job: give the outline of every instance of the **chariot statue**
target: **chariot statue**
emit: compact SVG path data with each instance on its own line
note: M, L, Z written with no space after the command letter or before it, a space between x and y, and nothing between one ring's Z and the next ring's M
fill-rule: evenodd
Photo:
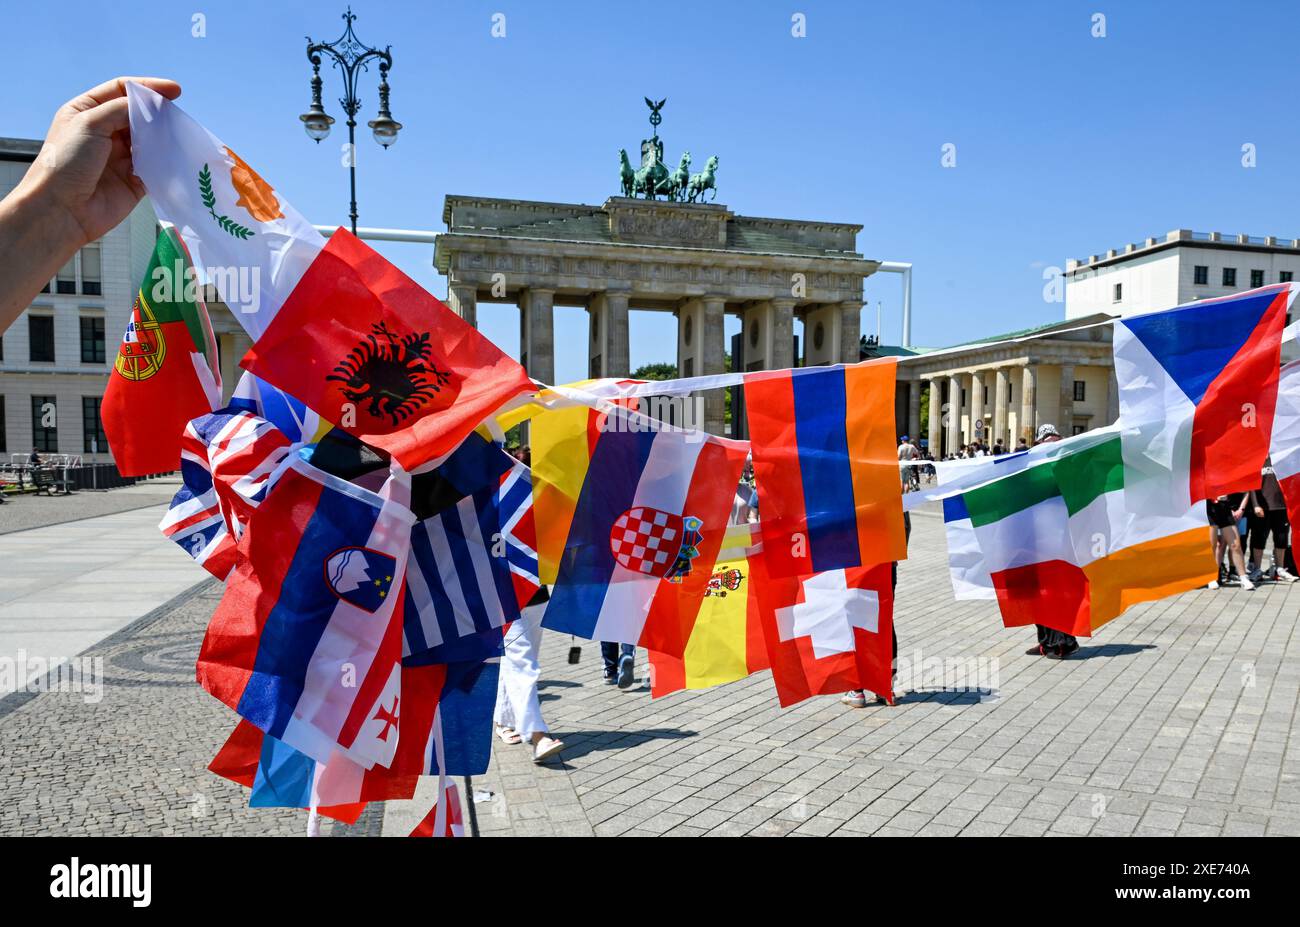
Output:
M652 200L662 197L671 202L704 202L704 192L712 190L716 200L716 170L719 162L716 156L709 157L704 172L690 174L691 156L689 151L682 154L676 169L670 169L664 162L664 146L656 131L662 120L661 109L667 103L666 99L655 102L645 97L645 102L650 111L649 119L653 132L652 137L641 141L641 159L639 168L633 167L626 149L620 149L620 188L624 197L641 197Z

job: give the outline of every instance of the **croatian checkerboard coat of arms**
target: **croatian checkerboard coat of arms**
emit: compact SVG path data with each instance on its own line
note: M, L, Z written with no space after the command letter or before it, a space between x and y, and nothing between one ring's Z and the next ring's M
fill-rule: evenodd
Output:
M698 517L671 514L651 507L639 506L625 511L615 522L610 534L610 548L617 562L630 571L679 583L690 572L693 560L698 557L703 523Z

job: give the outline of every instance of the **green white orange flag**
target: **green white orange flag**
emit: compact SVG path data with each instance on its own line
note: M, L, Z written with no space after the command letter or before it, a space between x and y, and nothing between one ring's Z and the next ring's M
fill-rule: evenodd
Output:
M188 422L219 407L221 390L216 348L207 311L184 245L172 227L166 227L159 233L153 254L142 281L103 397L102 414L104 429L118 469L126 477L173 471L180 466L182 436Z
M1180 513L1140 516L1143 498L1160 496L1164 489L1124 465L1119 433L1100 441L1080 442L1080 448L963 493L960 497L983 562L976 569L986 572L996 594L1006 627L1040 624L1077 636L1086 636L1136 603L1157 599L1204 585L1216 576L1203 506L1198 502ZM971 570L968 550L963 570Z

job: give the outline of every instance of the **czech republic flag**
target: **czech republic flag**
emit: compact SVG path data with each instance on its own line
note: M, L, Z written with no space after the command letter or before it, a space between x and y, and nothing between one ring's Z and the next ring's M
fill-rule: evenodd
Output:
M905 559L906 553L894 418L896 361L891 358L844 365L754 373L745 377L745 405L749 420L764 553L769 573L776 577L799 576Z
M1219 299L1205 300L1172 309L1115 321L1114 353L1125 466L1158 480L1163 473L1188 472L1188 486L1174 489L1178 496L1159 502L1168 511L1183 511L1188 503L1257 488L1269 448L1278 393L1282 335L1296 291L1291 283L1282 283Z

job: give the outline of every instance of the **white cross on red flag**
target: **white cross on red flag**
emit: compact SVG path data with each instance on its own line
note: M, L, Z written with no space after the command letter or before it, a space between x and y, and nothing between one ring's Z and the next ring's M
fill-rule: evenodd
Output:
M767 576L762 556L751 559L752 581L757 594L760 618L780 704L786 707L815 695L836 694L863 688L892 701L892 633L893 592L890 563L784 578Z

